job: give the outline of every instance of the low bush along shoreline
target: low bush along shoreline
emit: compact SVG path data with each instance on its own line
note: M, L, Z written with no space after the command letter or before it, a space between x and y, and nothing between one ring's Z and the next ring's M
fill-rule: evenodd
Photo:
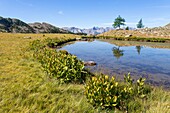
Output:
M106 75L98 75L92 76L84 69L84 65L82 61L78 60L76 56L72 55L65 51L57 51L52 48L64 43L76 39L74 38L44 38L44 40L34 40L28 41L28 39L18 38L13 38L2 36L0 39L2 39L0 49L2 50L1 55L2 58L0 82L1 86L0 91L0 112L110 112L114 111L119 112L156 112L163 113L170 112L170 92L166 91L161 88L156 88L145 84L145 79L141 78L134 83L129 73L124 76L124 82L117 82L114 77L110 77ZM10 44L12 46L7 46Z

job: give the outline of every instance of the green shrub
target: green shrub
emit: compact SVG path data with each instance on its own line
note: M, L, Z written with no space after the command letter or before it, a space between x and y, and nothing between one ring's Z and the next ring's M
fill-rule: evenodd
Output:
M56 38L52 39L50 38L46 38L48 39L45 39L43 43L45 43L48 47L52 48L56 48L56 47L68 42L77 40L75 38L71 39L71 38L60 39Z
M100 107L103 109L110 109L114 110L116 108L120 110L127 111L131 111L136 109L136 111L140 109L142 110L142 105L139 104L141 103L135 100L142 99L147 96L149 92L145 92L145 88L144 83L145 79L140 78L142 79L137 80L137 83L134 84L130 74L128 74L124 76L125 83L120 83L116 82L114 77L113 76L110 80L109 77L107 75L103 75L95 77L91 77L93 78L86 84L85 89L85 94L89 102L90 103L95 107Z
M91 82L90 80L88 84L86 84L85 89L86 89L85 92L86 96L89 101L93 106L98 106L96 107L101 106L103 108L111 107L111 108L116 106L118 104L117 102L118 96L116 94L118 91L118 82L115 82L114 78L112 77L111 81L108 76L102 75L97 77L92 77Z
M54 50L56 49L51 49L47 47L51 47L53 46L49 46L54 42L57 44L59 43L63 43L71 40L72 39L60 40L47 38L47 39L43 41L37 40L33 41L31 44L31 50L35 51L34 52L33 56L40 62L42 66L44 71L46 72L49 77L53 77L57 78L60 82L68 83L73 82L79 83L83 83L86 77L87 73L88 72L84 71L84 65L82 61L78 60L76 56L70 54L66 51L61 50L59 51ZM49 43L50 45L48 45Z
M57 47L58 44L57 43L56 39L47 38L47 39L44 40L44 41L48 47L53 48Z
M66 53L68 52L58 51L56 52L55 50L43 49L38 53L37 58L42 65L43 68L46 73L51 77L55 77L61 81L62 82L68 83L69 82L77 82L81 83L85 80L85 76L86 72L82 70L84 70L84 63L79 60L78 60L76 56Z
M30 45L30 50L33 50L35 52L39 51L41 49L45 48L45 44L43 43L39 40L35 40L31 42Z

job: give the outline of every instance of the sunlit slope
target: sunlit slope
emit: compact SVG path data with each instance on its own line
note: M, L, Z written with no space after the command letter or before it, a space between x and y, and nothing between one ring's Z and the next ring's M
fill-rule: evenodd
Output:
M105 36L120 37L137 37L152 38L165 38L170 39L170 30L166 31L168 32L163 32L163 30L161 34L161 31L157 32L159 31L155 32L157 31L153 32L147 32L144 30L112 30L107 32L106 32L102 34L97 35L100 36Z

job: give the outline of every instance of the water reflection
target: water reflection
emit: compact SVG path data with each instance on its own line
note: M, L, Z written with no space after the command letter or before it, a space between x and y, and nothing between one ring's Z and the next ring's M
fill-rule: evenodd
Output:
M153 84L160 84L170 88L170 44L168 43L159 43L141 42L123 41L105 40L105 42L97 40L91 42L84 41L76 42L73 44L62 47L61 49L67 50L70 53L75 55L80 59L84 61L94 61L99 65L92 67L88 67L91 71L96 72L94 71L105 73L111 75L115 75L121 78L123 74L127 74L129 71L133 77L136 78L141 76L145 77L149 75L150 75L150 79L148 81ZM96 71L100 68L98 67L102 67L102 71Z
M111 44L113 44L117 46L143 46L141 47L145 46L146 47L157 48L161 49L160 48L170 49L170 44L168 43L163 43L149 42L144 42L130 41L121 41L109 39L101 39L103 40L99 40L102 41L107 42Z
M139 55L140 55L140 54L142 47L143 46L136 46L137 51Z
M123 51L124 53L124 51L120 49L120 46L116 47L113 47L112 49L114 56L118 59L124 55Z

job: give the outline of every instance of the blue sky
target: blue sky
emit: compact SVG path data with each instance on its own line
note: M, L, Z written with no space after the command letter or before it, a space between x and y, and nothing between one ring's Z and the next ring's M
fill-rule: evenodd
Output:
M170 23L170 0L0 0L0 16L7 18L7 17L20 19L28 23L37 22L47 22L56 26L61 27L66 27L66 26L70 27L72 26L82 28L90 28L94 26L101 27L111 27L113 22L115 18L119 15L124 18L125 18L127 26L134 27L136 27L137 22L142 18L143 20L143 24L147 27L163 26L169 23Z

